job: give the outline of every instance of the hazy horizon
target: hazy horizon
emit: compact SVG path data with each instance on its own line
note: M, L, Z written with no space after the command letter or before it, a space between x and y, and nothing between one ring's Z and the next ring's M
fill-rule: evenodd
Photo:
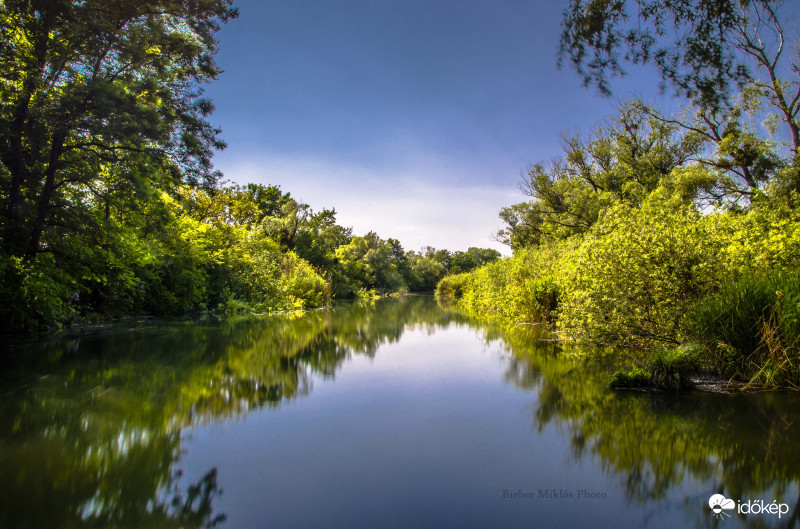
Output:
M230 182L276 184L316 210L335 207L340 225L352 226L357 236L375 230L382 238L397 238L408 251L427 245L456 251L473 246L497 248L507 254L511 251L490 237L501 226L499 208L527 200L519 189L520 177L533 163L546 162L560 155L559 138L562 131L587 133L613 113L616 104L636 93L657 97L657 80L648 69L638 70L616 86L614 97L605 99L592 89L585 89L569 64L559 71L556 64L562 4L514 2L348 2L335 6L329 2L279 2L266 5L250 0L235 1L241 15L222 29L217 63L225 72L206 89L217 108L210 121L221 128L228 148L215 156L215 164Z

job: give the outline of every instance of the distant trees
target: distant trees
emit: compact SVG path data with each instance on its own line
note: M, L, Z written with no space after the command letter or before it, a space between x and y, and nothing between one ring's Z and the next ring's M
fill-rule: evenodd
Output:
M411 251L405 252L399 242L394 239L383 240L372 231L363 237L353 237L348 244L341 246L336 250L337 271L342 280L338 288L340 295L350 295L361 290L373 290L379 292L392 292L403 289L418 292L432 292L439 280L449 273L458 273L474 269L486 263L500 258L500 253L492 249L469 248L466 252L462 251L453 252L427 247L420 252Z

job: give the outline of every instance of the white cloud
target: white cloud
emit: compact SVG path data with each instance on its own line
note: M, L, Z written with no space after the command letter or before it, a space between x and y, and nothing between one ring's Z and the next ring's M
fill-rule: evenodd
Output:
M277 185L314 209L335 208L339 224L353 227L355 234L362 235L371 230L377 232L381 238L397 238L406 250L417 250L426 245L453 250L464 250L471 246L495 248L508 255L508 248L490 238L502 224L498 216L499 208L525 200L512 180L506 186L459 184L453 175L462 177L465 182L476 181L475 169L469 175L469 169L435 161L415 167L397 168L354 166L320 160L266 154L236 159L220 165L227 178L241 184L250 182Z

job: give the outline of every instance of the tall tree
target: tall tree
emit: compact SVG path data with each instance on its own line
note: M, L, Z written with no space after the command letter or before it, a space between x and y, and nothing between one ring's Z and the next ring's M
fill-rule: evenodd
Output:
M649 109L635 101L621 106L618 114L606 126L598 127L587 140L577 136L565 136L561 144L565 155L548 166L536 164L529 172L521 187L523 192L532 198L531 202L504 208L499 214L508 226L498 232L496 238L516 249L537 245L548 239L564 239L587 231L598 219L602 211L612 203L621 202L636 207L676 168L697 156L706 138L692 131L681 131L677 125L651 115Z
M210 161L214 149L225 147L207 118L214 106L202 96L201 84L216 77L219 71L213 59L218 46L215 36L221 24L236 16L230 0L143 0L132 2L113 0L6 0L0 3L0 198L3 202L0 217L3 250L10 255L31 258L41 251L51 251L57 236L47 237L48 228L67 225L80 230L88 210L103 205L107 216L114 213L122 198L183 179L192 184L213 185L218 177Z
M625 74L623 63L639 64L654 63L660 72L665 85L671 85L709 115L724 111L731 105L734 88L750 87L777 113L787 130L794 152L800 148L800 124L797 119L800 108L800 52L791 49L786 25L789 19L784 2L776 0L570 0L564 15L559 59L568 57L583 77L585 85L596 85L605 95L610 93L609 76Z

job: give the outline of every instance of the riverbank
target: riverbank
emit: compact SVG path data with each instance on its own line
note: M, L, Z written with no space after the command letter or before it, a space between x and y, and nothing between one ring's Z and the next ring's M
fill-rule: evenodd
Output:
M631 357L629 351L636 351L636 360L621 366L614 387L651 386L678 391L692 387L691 377L704 372L750 389L798 389L800 382L800 273L779 264L780 252L765 252L753 261L772 259L774 266L766 271L756 271L750 266L715 268L710 265L726 250L717 248L717 257L702 250L685 251L686 244L652 237L650 252L671 250L658 264L645 268L631 249L603 257L596 249L606 243L592 237L518 251L515 255L470 273L445 277L437 288L437 297L474 318L497 321L504 325L530 325L548 329L550 337L565 344L619 348L621 360ZM642 241L632 236L616 244L637 245ZM695 217L693 223L721 222L708 217ZM719 232L703 231L704 235L720 237Z

